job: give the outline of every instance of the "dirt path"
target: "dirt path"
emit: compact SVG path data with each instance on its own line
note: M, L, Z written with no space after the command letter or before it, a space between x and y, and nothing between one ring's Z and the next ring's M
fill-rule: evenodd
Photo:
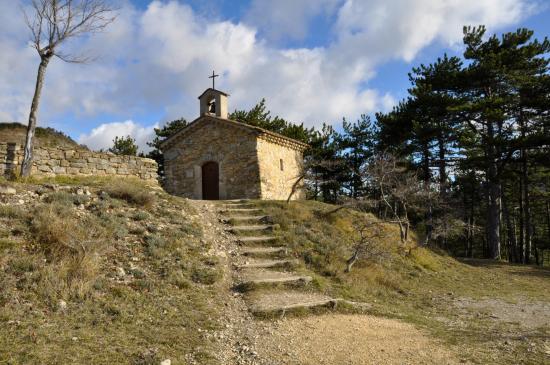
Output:
M232 290L233 284L232 266L236 259L238 247L235 238L225 231L226 226L220 222L221 216L216 205L208 202L192 202L199 211L204 224L206 239L214 243L214 255L218 256L223 263L225 272L224 279L224 286L228 292L223 319L220 330L211 334L219 345L218 360L223 364L247 364L270 365L297 364L327 365L340 364L358 365L367 364L455 364L460 363L456 355L432 338L408 324L395 320L365 315L328 314L317 316L298 317L279 320L258 320L251 315L245 302L240 294Z
M379 364L460 364L459 359L442 345L415 328L411 325L395 320L365 315L354 315L330 314L328 315L288 319L277 322L271 336L261 338L258 343L259 355L263 358L269 358L272 365L285 364L321 365L344 364L348 365Z
M248 311L245 303L240 294L232 290L233 282L231 270L232 261L237 248L235 240L225 231L225 227L220 221L220 216L217 212L217 208L213 203L205 201L193 201L188 201L197 209L204 229L204 239L213 244L213 248L211 254L218 257L222 265L224 271L222 287L226 292L223 312L221 318L220 329L214 332L205 334L210 337L218 344L219 350L215 355L219 363L237 365L258 364L254 343L258 335L258 324Z

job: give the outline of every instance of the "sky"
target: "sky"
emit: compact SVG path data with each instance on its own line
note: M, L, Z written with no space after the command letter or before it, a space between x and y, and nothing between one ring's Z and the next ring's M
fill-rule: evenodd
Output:
M69 64L55 58L48 67L39 113L39 125L55 128L93 149L109 148L115 136L131 135L145 152L154 129L169 121L183 117L190 121L198 117L199 105L197 97L212 84L208 77L214 69L217 73L216 88L229 93L229 110L249 109L264 98L271 113L293 122L313 126L329 123L338 128L343 118L353 121L361 115L390 110L398 101L406 96L409 85L407 73L415 66L432 62L442 54L461 55L462 29L464 25L486 25L489 36L527 26L540 39L550 35L550 0L178 0L111 0L117 8L117 19L104 32L88 37L74 39L62 46L63 52L94 57L92 62L85 64ZM20 122L26 124L35 83L39 57L29 44L29 34L21 11L28 6L28 0L0 0L0 122Z

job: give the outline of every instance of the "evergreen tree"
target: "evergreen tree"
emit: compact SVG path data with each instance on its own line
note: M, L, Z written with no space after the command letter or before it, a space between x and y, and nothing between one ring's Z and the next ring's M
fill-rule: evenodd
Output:
M349 195L354 198L364 195L365 191L364 182L362 178L362 171L370 157L372 157L374 152L375 136L376 133L372 122L369 116L361 114L361 118L355 123L350 123L343 119L343 134L339 136L338 141L347 170L348 176L345 186L349 191Z
M113 141L113 146L108 151L117 155L123 155L136 156L138 151L138 147L135 140L129 135L125 137L118 137L117 135Z
M152 147L152 150L146 156L156 161L158 165L158 173L161 178L164 176L164 162L162 153L160 149L161 143L170 137L178 131L186 126L187 122L184 118L180 118L166 123L163 127L154 129L155 137L152 141L147 143L148 146Z
M235 120L244 123L278 133L287 137L295 139L308 144L313 134L313 128L308 129L302 124L297 124L289 122L277 116L272 117L265 104L265 99L262 99L261 101L248 111L242 110L236 110L229 115L229 119Z

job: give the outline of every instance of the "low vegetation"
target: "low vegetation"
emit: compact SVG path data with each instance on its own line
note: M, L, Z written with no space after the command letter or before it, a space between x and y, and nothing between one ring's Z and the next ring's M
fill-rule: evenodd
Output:
M6 201L0 205L0 350L0 363L12 364L47 363L106 363L157 364L168 357L174 363L214 363L212 345L202 332L218 327L220 264L206 254L209 247L202 239L202 229L194 219L196 212L182 200L174 198L134 180L116 181L96 178L78 179L57 178L46 182L11 183L18 189L17 201Z
M445 253L416 245L417 237L412 233L407 243L401 244L398 224L377 224L376 236L370 236L370 247L355 263L352 270L347 272L347 265L361 239L359 228L378 221L374 216L345 208L337 209L332 205L311 201L286 203L278 202L255 202L271 215L280 228L276 232L304 264L300 270L314 278L312 285L319 291L332 297L371 304L369 313L404 320L425 329L457 350L465 362L479 363L542 364L548 352L544 339L549 335L548 317L550 310L546 304L550 299L550 271L532 266L513 265L489 260L456 260ZM527 313L524 318L517 313ZM506 314L506 307L511 313Z
M80 145L64 133L48 127L36 127L36 145L40 147L64 147L81 148L86 149L86 147ZM16 143L22 146L25 144L25 139L27 127L25 125L18 123L0 123L0 141L10 143Z

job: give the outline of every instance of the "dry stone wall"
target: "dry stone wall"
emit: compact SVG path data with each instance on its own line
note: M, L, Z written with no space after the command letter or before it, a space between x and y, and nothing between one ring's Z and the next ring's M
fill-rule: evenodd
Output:
M299 179L303 170L303 153L299 150L294 149L274 143L268 140L258 138L257 143L257 150L260 168L261 192L262 199L275 200L287 200L294 185ZM298 184L295 192L292 196L292 200L305 199L305 192L303 188L303 184Z
M31 172L32 176L53 176L57 175L90 176L135 176L148 181L157 181L157 164L154 160L133 156L120 156L110 153L90 151L72 148L35 147L34 151L33 166ZM18 172L23 155L23 147L17 144L0 142L0 173L5 176Z

